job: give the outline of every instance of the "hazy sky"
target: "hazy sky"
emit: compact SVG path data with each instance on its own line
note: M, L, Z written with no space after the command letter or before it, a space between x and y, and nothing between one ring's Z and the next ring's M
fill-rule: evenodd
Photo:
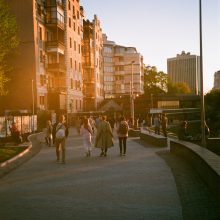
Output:
M103 33L107 34L109 40L115 41L118 44L125 46L131 46L136 47L139 52L143 55L145 64L157 66L158 70L167 72L167 59L175 56L183 51L193 54L199 55L199 0L113 0L80 0L81 4L84 8L87 18L92 20L95 13L97 14L101 22ZM202 0L203 26L203 46L204 90L207 91L213 87L214 73L220 69L220 0Z

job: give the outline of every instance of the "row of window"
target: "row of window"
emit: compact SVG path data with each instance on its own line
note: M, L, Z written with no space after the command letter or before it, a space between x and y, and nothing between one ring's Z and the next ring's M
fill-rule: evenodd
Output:
M81 82L79 80L75 80L71 78L70 83L71 89L75 89L81 91L82 91L82 89Z
M74 69L72 68L74 68L75 71L77 71L81 72L82 68L81 67L81 63L79 62L77 66L77 62L75 59L74 63L74 67L73 64L73 60L74 59L70 58L70 68ZM78 67L78 68L77 69L77 67Z
M80 19L80 13L77 9L76 11L74 4L71 8L71 3L72 2L68 1L68 10L70 11L72 7L72 11L73 17L74 18Z
M76 31L76 24L73 20L73 25L72 24L72 20L69 16L68 22L69 26L69 28L72 28L72 25L73 27L73 30ZM78 35L80 35L80 26L78 26L77 29Z
M71 37L69 39L69 46L70 48L74 47L74 51L77 51L77 43L75 40L74 43ZM78 52L80 55L81 51L81 46L82 45L78 44Z

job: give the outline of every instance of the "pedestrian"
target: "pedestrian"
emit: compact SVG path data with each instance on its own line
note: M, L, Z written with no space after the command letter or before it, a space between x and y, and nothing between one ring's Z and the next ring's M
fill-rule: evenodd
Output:
M80 117L77 117L75 124L76 129L78 134L80 134L81 122L81 121Z
M95 121L91 115L88 120L89 120L89 123L92 129L94 135L95 129Z
M120 156L125 156L126 154L126 144L128 135L128 131L129 127L127 122L124 116L123 116L120 118L120 122L118 123L117 132L119 140Z
M85 118L82 127L81 125L80 133L83 137L83 145L86 151L86 156L89 157L91 156L92 145L91 138L93 133L92 128L89 122L89 119Z
M167 137L167 131L168 119L165 113L163 114L162 115L162 124L161 122L162 126L162 130L165 137Z
M65 121L65 117L64 115L60 115L59 120L59 122L56 127L56 137L55 141L56 151L57 163L61 163L64 164L66 163L65 158L65 143L66 139L68 136L68 127ZM60 154L62 154L62 159L60 162ZM61 152L63 153L60 153Z
M56 133L56 129L58 122L55 122L52 127L52 138L53 144L55 147Z
M154 118L155 134L161 135L160 134L160 119L158 114L156 114Z
M114 116L111 116L108 121L109 121L110 125L112 129L113 132L115 124L115 120Z
M52 138L52 134L53 128L50 120L48 120L47 123L46 131L46 135L45 140L46 138L46 144L50 147L51 147L53 136Z
M109 123L109 122L106 121L107 117L106 116L102 116L101 122L100 120L97 131L97 133L95 141L95 145L93 145L97 148L101 148L101 151L100 156L107 156L107 151L110 147L114 146L113 141L113 136L111 127Z
M9 127L11 134L12 138L15 143L15 144L19 145L18 144L22 143L22 138L21 133L18 128L16 123L14 122L13 122L11 127Z
M179 140L183 140L188 141L193 139L191 135L189 134L188 129L188 122L186 121L184 121L180 123L178 131L178 138Z

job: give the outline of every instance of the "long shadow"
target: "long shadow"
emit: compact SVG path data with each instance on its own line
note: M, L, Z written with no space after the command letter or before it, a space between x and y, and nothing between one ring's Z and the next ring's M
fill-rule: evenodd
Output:
M168 166L170 167L176 182L177 189L179 194L182 206L183 219L188 220L196 220L194 219L203 220L215 220L220 219L220 205L215 197L193 168L186 161L179 157L170 153L168 150L161 150L156 153L163 159L164 159Z

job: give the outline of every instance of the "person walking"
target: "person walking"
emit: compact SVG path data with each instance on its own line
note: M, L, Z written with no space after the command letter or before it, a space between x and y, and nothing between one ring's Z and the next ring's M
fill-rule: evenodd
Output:
M64 164L66 163L65 158L65 141L68 136L68 128L66 123L65 122L65 117L64 115L60 115L59 120L59 122L56 127L56 137L55 141L56 151L57 163L61 163ZM62 159L60 162L60 152L62 152Z
M124 116L123 116L120 118L120 122L118 123L117 132L119 140L120 156L125 156L126 154L126 144L128 135L128 131L129 127L127 122Z
M86 156L89 157L91 156L92 145L91 138L93 133L92 128L89 122L89 119L87 118L85 118L83 122L83 125L81 126L80 133L83 137L83 145L86 151Z
M109 122L106 121L107 117L106 116L102 116L102 119L99 124L97 128L97 133L95 141L95 145L93 145L97 148L101 148L101 151L100 156L107 156L107 151L110 147L114 146L113 141L113 135L111 127L109 123Z
M46 131L46 135L45 140L46 138L46 144L50 147L51 147L53 136L52 138L52 133L53 129L52 124L50 120L48 120L47 123Z
M162 115L162 130L165 137L167 137L167 131L168 119L165 113L163 114Z
M160 119L157 113L156 116L154 118L155 134L156 134L160 135Z

